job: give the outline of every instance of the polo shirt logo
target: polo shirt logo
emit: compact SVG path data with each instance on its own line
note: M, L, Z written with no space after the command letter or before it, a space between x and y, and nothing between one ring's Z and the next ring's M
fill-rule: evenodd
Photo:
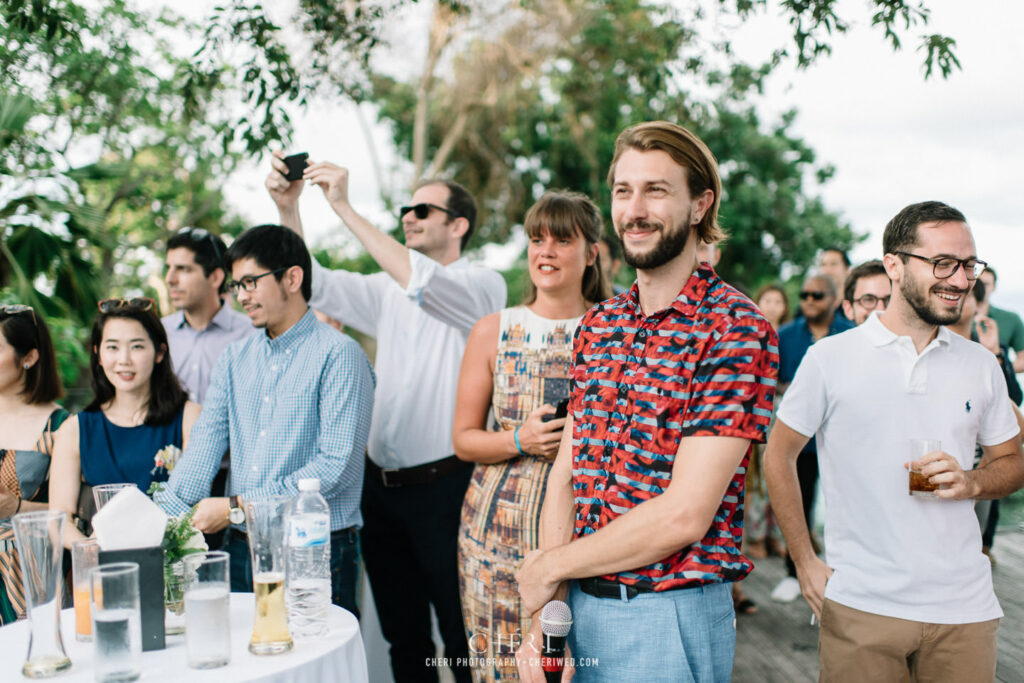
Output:
M965 402L965 408L967 413L970 413L971 409L971 404L969 400Z

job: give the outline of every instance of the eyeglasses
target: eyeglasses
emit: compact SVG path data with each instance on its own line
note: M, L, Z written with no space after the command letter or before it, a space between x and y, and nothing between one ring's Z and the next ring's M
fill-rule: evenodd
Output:
M223 260L220 249L218 245L217 240L212 233L202 228L195 228L185 227L178 231L176 235L185 235L194 241L208 240L213 248L215 255L218 267L222 267Z
M453 217L457 217L456 213L444 207L429 203L421 203L411 206L401 206L399 216L401 220L407 212L413 211L416 218L421 220L426 219L432 208L444 212Z
M800 300L804 301L809 299L813 299L815 301L821 301L825 299L827 295L825 292L817 291L800 291L799 296Z
M110 298L98 302L98 309L101 313L108 314L113 313L124 308L134 308L143 311L155 310L156 304L152 298L146 297L135 297L130 299L122 298Z
M954 275L962 265L965 270L965 274L968 280L976 280L986 270L987 262L976 259L967 259L963 260L950 257L931 258L903 251L896 251L892 253L904 256L912 257L932 264L934 276L939 279L947 279Z
M0 314L3 318L12 317L19 314L30 313L33 321L33 325L37 327L37 322L35 317L34 310L31 306L19 304L9 304L7 305L0 305Z
M233 280L227 283L227 287L232 294L237 296L241 288L248 292L252 292L256 289L258 280L269 275L274 275L286 271L289 267L284 267L253 276L246 276L237 281Z
M873 310L880 300L886 308L888 307L891 297L891 296L878 297L878 296L871 294L865 294L860 297L853 300L853 303L858 304L864 308Z

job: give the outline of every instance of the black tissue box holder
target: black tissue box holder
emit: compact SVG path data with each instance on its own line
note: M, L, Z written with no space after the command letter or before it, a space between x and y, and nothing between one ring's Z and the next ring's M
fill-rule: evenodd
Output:
M99 550L99 566L122 562L132 562L138 564L142 639L142 651L148 651L165 649L165 597L163 564L163 550L160 546L109 551Z

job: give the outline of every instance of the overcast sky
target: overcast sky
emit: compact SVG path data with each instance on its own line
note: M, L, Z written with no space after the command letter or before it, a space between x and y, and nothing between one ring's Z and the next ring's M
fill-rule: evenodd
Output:
M857 231L871 234L851 255L856 262L879 256L883 224L907 203L936 198L962 209L974 229L979 255L999 270L998 304L1024 311L1024 271L1015 261L1024 251L1024 230L1020 229L1020 208L1024 178L1020 158L1024 143L1024 45L1017 34L1024 23L1024 2L927 0L933 16L927 31L953 35L963 69L947 79L923 80L923 55L916 50L918 29L905 37L904 50L895 54L877 30L871 30L866 0L841 2L844 17L854 20L851 32L834 40L834 52L803 72L785 66L772 75L761 109L766 120L791 107L799 111L794 130L815 150L820 161L835 165L837 175L821 189L828 207L840 213ZM313 158L333 160L353 168L352 193L356 206L388 228L396 225L396 218L382 215L381 190L353 104L318 107L296 118L295 150L309 151ZM737 28L732 45L742 57L758 62L788 39L788 27L774 9ZM273 218L273 207L262 188L263 168L245 168L235 176L228 197L253 223ZM306 188L301 205L309 235L314 241L342 245L349 239L315 187ZM384 129L375 126L372 108L363 109L387 188L401 188L405 181ZM398 57L416 68L418 48L406 44Z

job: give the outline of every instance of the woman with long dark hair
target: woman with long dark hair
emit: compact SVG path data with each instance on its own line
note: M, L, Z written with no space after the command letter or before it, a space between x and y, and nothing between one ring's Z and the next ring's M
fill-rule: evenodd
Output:
M471 331L461 367L453 429L454 448L458 458L477 463L464 501L458 545L463 614L472 654L483 663L472 668L475 681L488 681L516 677L515 650L531 616L522 612L514 575L523 557L538 546L539 515L548 472L558 449L566 417L555 417L557 402L568 397L573 335L582 316L593 304L609 297L609 286L601 275L597 245L603 228L600 213L591 200L577 193L548 192L529 210L523 223L529 240L527 251L531 288L524 304L483 317Z
M83 485L94 486L111 483L133 483L145 493L152 482L166 479L166 464L186 446L191 427L200 411L199 405L189 401L171 367L166 334L150 298L108 299L101 302L90 340L90 367L94 399L82 412L68 420L57 433L50 487L51 506L65 511L77 522L80 510L89 510L89 495L83 496ZM65 546L85 536L76 525L69 525L65 538Z
M29 305L0 305L0 580L0 624L8 623L25 614L25 604L20 569L10 518L19 513L47 509L47 484L55 433L68 416L68 412L55 402L63 393L49 331L42 317Z

